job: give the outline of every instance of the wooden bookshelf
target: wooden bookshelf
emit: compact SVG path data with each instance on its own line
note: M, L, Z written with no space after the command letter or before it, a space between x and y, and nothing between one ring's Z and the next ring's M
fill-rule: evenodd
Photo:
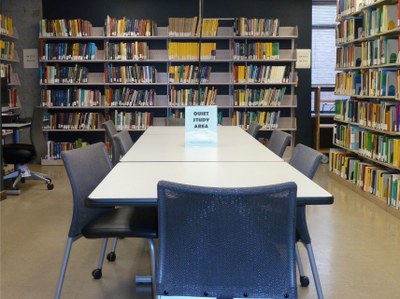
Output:
M181 34L169 35L168 27L157 27L151 36L132 36L121 32L121 36L105 35L103 27L91 27L91 35L79 36L53 36L47 33L40 34L40 68L42 96L43 105L47 106L49 114L97 112L101 115L101 122L111 118L119 129L128 129L134 134L141 134L149 124L166 124L169 117L183 117L185 104L200 103L196 97L200 90L204 92L215 92L214 102L225 124L237 125L245 129L255 118L264 126L260 131L284 130L292 133L292 145L295 144L297 98L296 94L297 76L295 69L296 54L297 26L288 27L280 26L276 35L244 36L236 35L234 19L224 19L219 25L214 34L216 19L210 20L206 36L200 36L198 32L193 35ZM237 90L267 90L284 89L279 104L247 105L239 105L233 97ZM235 83L234 76L234 68L238 65L249 67L277 69L284 67L287 80L282 79L257 81L246 80L245 82ZM240 43L247 47L252 44L268 43L278 48L278 56L255 59L250 57L235 59L233 43ZM101 97L95 105L80 105L70 106L53 101L58 92L80 90L80 92L99 91ZM209 67L211 71L207 81L170 81L170 69L182 65L192 66L192 72L195 67ZM124 90L130 90L155 92L157 96L146 105L121 105L120 101L111 102L105 95L120 93L120 98ZM51 123L45 128L50 140L64 141L67 131L88 136L94 141L105 141L104 131L96 125L93 129L62 129L53 127ZM128 82L125 78L130 67L135 67L146 71L148 67L157 70L151 82ZM144 43L146 57L139 59L125 59L125 53L119 51L137 43ZM144 123L139 126L132 126L124 121L130 118L125 117L126 113L151 113L151 123ZM64 70L70 72L81 67L84 78L77 81L52 77L47 77L49 72L57 75ZM56 55L58 49L71 49L74 43L96 50L88 55L82 54ZM198 55L176 56L175 49L177 45L180 50L196 51L196 45L201 45L204 56L200 61ZM276 119L274 126L268 126L267 119L261 121L259 117L275 113ZM185 20L174 20L177 29L186 25ZM114 79L109 79L110 71ZM190 97L181 99L176 96Z

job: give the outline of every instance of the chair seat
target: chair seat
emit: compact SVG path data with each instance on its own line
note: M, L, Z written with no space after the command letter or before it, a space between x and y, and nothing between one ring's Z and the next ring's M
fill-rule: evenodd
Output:
M158 216L157 207L138 207L134 208L120 208L113 210L90 222L83 228L82 233L85 238L101 238L122 237L157 238L158 234Z
M5 163L14 164L24 164L30 162L35 157L36 153L34 148L32 144L28 144L16 143L14 144L5 144L3 147L3 155Z

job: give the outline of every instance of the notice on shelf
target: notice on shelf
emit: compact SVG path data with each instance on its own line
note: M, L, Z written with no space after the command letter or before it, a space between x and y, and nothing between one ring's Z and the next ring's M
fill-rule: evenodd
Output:
M34 49L23 49L23 64L24 68L38 68L38 49L36 48Z
M217 106L189 106L185 108L185 145L188 147L217 147Z
M310 69L311 65L311 49L297 49L297 53L296 68L301 69Z

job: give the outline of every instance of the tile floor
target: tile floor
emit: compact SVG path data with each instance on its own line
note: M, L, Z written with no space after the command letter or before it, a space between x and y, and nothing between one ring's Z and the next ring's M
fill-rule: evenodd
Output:
M390 298L400 298L400 221L327 176L327 165L321 165L315 180L335 195L335 203L331 206L316 206L307 209L309 226L325 299L367 298L371 299ZM28 181L21 186L22 192L21 196L10 196L0 203L1 213L1 281L0 299L38 299L53 298L66 241L70 221L72 204L70 186L63 167L57 166L44 167L34 166L38 170L46 172L52 177L55 187L53 191L48 191L45 184L36 181ZM117 250L117 259L115 263L105 262L102 279L94 280L91 276L91 272L96 266L101 241L80 239L73 246L62 294L62 298L76 299L103 298L151 298L150 288L145 285L135 285L134 280L135 274L149 274L149 253L145 241L130 239L120 240ZM308 288L299 288L299 298L306 299L316 298L313 281ZM301 250L307 273L312 277L307 261L305 250Z

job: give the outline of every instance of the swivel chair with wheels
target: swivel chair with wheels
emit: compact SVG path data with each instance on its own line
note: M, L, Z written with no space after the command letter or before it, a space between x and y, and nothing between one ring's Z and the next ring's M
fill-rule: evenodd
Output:
M20 191L17 186L19 182L23 182L27 179L41 180L45 182L48 190L52 190L54 186L51 179L45 174L33 171L28 168L26 164L29 163L40 163L41 158L45 156L46 152L46 141L44 137L42 128L45 108L41 107L35 107L33 113L30 129L30 134L31 144L19 143L3 144L3 158L5 164L14 164L14 170L10 173L4 176L3 180L13 179L12 189L7 191L8 194L20 194Z
M252 137L257 138L257 137L259 130L263 127L257 122L256 121L252 122L249 126L249 127L247 131Z
M85 201L89 195L109 172L112 168L112 164L106 151L104 143L96 143L83 148L62 152L62 157L71 185L73 196L73 214L68 235L67 244L58 282L55 298L60 298L62 288L71 249L73 242L83 236L90 239L104 239L98 263L98 268L92 271L92 275L96 280L102 277L102 267L108 238L131 237L147 239L150 247L152 271L153 274L155 270L155 261L154 238L157 238L158 230L157 207L119 208L93 208L85 206Z
M192 297L236 298L297 298L295 255L295 236L296 184L292 182L251 188L219 188L203 187L160 181L158 185L159 241L159 250L156 277L156 293L159 299L163 298L183 296Z
M322 290L311 243L311 239L308 230L306 219L306 206L298 206L296 213L296 242L301 242L305 247L307 251L316 287L318 298L323 299L323 294ZM289 162L290 166L291 165L312 180L320 163L323 155L319 152L309 147L298 143ZM299 270L301 286L305 287L309 285L309 278L305 275L297 245L296 243L296 257Z
M278 130L274 130L270 137L269 142L268 140L267 148L271 150L273 152L280 157L283 157L285 150L289 143L291 139L291 135L283 131Z

